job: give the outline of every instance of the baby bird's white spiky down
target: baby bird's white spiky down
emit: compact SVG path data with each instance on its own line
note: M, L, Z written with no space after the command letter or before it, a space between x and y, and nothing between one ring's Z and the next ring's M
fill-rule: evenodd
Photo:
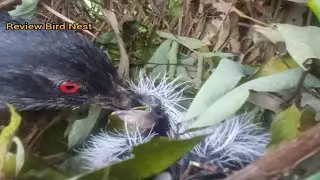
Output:
M87 170L92 170L101 168L105 166L125 160L133 156L130 152L134 146L136 146L148 142L156 134L152 133L141 132L137 126L134 130L129 130L127 125L125 122L125 132L118 132L114 133L110 132L101 132L98 134L91 137L87 144L79 151L80 157L83 163L82 169Z
M211 131L210 135L203 141L199 144L187 155L182 159L183 164L188 164L189 161L193 161L216 166L216 167L220 168L229 167L238 168L250 163L263 154L263 153L268 142L269 136L267 133L263 133L264 130L258 126L250 122L250 115L246 114L237 116L227 120L219 125L206 130L206 134Z
M165 72L162 78L160 73L155 77L147 76L145 71L141 70L139 74L138 81L137 83L129 82L130 89L138 95L142 96L144 100L147 105L156 105L160 103L163 111L167 114L171 128L167 135L172 135L177 133L178 124L180 124L187 109L181 105L181 101L189 100L183 97L183 93L186 88L185 83L179 82L179 77L175 78L170 81L170 79Z
M224 121L216 126L208 128L200 133L209 135L204 141L199 144L177 163L184 168L190 161L194 161L215 166L222 168L226 167L230 168L234 167L238 168L251 162L263 154L266 146L269 140L269 135L262 130L259 126L250 122L251 115L244 114ZM199 135L199 132L195 133L190 133L177 137L177 131L181 129L181 125L186 110L180 103L187 99L183 97L184 84L178 82L178 78L171 81L166 76L153 78L149 77L141 70L139 77L138 83L129 82L131 90L141 97L146 105L152 106L161 104L162 111L166 114L169 125L167 132L168 137L183 139ZM127 159L131 157L130 152L135 145L147 142L157 134L153 133L142 134L138 129L132 132L127 130L114 134L106 132L92 137L90 141L85 148L80 151L81 156L85 161L85 169L94 169ZM155 81L161 79L158 83Z

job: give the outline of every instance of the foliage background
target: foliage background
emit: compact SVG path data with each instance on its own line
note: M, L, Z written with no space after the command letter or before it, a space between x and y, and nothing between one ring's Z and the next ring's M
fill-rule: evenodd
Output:
M272 134L270 146L275 146L285 141L293 143L282 146L261 160L252 165L259 168L263 173L257 172L259 179L267 179L272 175L283 175L288 169L293 170L291 174L281 177L290 179L297 177L303 179L319 170L320 165L313 162L317 159L318 145L309 151L301 149L292 149L291 144L296 145L304 141L300 139L294 140L303 132L316 126L319 112L319 63L315 60L310 67L309 58L319 59L320 55L318 49L320 40L317 1L289 0L150 0L113 0L105 1L83 0L40 0L24 0L15 10L11 11L11 15L30 19L33 14L42 22L49 22L60 23L65 22L90 23L94 26L92 30L79 32L85 35L105 51L118 69L118 73L125 78L135 79L140 68L146 68L151 75L166 71L172 77L180 76L192 86L186 93L190 97L197 95L191 105L188 114L192 116L198 113L207 98L211 100L208 112L221 112L215 119L208 119L208 113L200 117L193 127L198 127L217 124L227 115L256 107L263 109L260 114L260 118ZM278 92L286 89L296 89L300 91L296 95L302 95L302 102L297 105L282 96L278 99L270 94L264 95L260 93L255 94L252 90L259 92ZM64 179L66 175L49 168L42 171L37 170L34 174L27 173L24 178L46 177ZM48 137L41 140L55 144L55 153L59 146L57 142L59 137L63 139L63 133L58 134L56 129L47 130ZM284 150L294 152L304 152L300 157L293 155L288 159L271 159L276 154L281 154ZM56 155L51 152L53 145L41 149L42 157L48 161L55 161ZM105 178L102 174L109 174L113 177L122 178L114 174L118 171L101 170L95 174L100 178ZM141 164L142 171L137 174L137 179L145 174L156 172L148 172ZM291 167L293 161L298 162L309 158L311 165L306 161L299 165ZM305 77L301 74L303 69L313 75ZM185 145L191 146L197 140L192 140ZM239 64L235 65L226 59L231 59ZM280 87L270 87L270 84L278 84ZM216 71L216 78L209 78ZM154 147L151 143L144 148L150 148ZM133 168L128 161L127 169ZM223 84L226 79L234 81ZM161 167L154 165L157 172ZM174 148L176 144L165 146ZM287 107L282 106L285 100ZM224 90L227 86L231 91ZM299 82L305 79L305 84ZM310 159L309 154L315 155ZM301 91L301 86L306 91ZM139 164L139 160L133 165ZM315 174L311 179L319 175ZM174 151L178 154L183 152Z

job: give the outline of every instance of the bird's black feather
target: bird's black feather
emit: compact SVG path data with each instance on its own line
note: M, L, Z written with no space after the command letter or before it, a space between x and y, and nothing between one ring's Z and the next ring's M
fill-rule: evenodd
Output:
M7 13L1 12L0 17L0 102L8 102L14 105L19 109L32 109L70 107L77 107L84 104L91 103L101 103L125 108L130 106L130 99L127 92L123 92L121 81L111 63L104 53L85 37L72 31L62 30L5 30L6 23L19 23L24 24L25 22L12 19ZM58 88L59 83L68 80L81 84L81 88L79 92L74 94L65 94L60 92Z

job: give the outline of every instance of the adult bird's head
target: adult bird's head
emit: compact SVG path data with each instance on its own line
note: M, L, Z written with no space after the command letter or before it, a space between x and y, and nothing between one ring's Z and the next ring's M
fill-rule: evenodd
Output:
M5 30L6 23L19 23L23 24L26 22L19 22L11 19L7 13L1 13L0 20L0 102L13 104L19 110L57 109L65 107L70 108L77 108L85 105L94 104L99 104L114 109L127 109L132 108L132 96L124 88L121 80L110 62L103 52L99 49L85 37L70 31L52 30L48 31L44 30Z

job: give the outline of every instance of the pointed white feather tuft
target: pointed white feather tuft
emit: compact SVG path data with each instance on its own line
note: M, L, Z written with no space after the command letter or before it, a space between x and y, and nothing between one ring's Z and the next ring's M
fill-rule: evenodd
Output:
M202 163L214 165L221 168L226 167L233 167L242 166L253 161L264 153L266 146L269 141L269 134L264 132L257 124L252 124L250 121L250 116L245 114L229 119L215 127L211 128L211 132L209 136L202 142L195 147L191 152L184 160L191 161L202 162Z
M128 159L132 157L131 151L133 147L147 142L152 139L155 135L154 133L147 133L139 131L139 128L129 130L127 125L125 123L125 130L123 133L119 132L115 133L102 132L98 134L91 137L91 138L85 146L85 147L78 151L81 159L84 164L82 165L82 169L87 170L92 170L104 167L108 165L112 164Z

